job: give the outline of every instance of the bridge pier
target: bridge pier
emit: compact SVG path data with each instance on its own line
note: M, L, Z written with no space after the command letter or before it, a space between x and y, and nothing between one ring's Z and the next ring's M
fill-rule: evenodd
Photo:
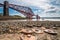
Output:
M10 19L21 19L19 17L17 18L9 16L9 6L12 10L13 9L23 14L28 18L26 19L32 19L32 16L35 15L31 13L33 13L31 9L28 7L21 6L13 4L9 4L9 2L8 1L4 1L4 2L5 3L0 5L3 6L3 16L0 17L1 21L3 18L4 20L7 19L7 20ZM20 9L17 9L18 8ZM27 10L26 11L26 9L27 9Z
M9 5L8 1L4 1L4 5L3 10L4 14L3 12L3 16L9 16Z

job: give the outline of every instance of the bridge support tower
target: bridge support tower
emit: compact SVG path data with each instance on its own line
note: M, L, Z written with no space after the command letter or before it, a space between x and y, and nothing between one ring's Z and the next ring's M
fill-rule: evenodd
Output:
M4 5L3 10L4 14L3 12L3 16L9 16L9 5L8 1L4 1Z

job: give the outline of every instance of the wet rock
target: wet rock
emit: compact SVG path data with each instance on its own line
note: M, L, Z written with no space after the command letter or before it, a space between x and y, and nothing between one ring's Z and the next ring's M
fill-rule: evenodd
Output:
M47 29L43 31L47 33L49 34L56 35L57 35L57 32L53 30Z

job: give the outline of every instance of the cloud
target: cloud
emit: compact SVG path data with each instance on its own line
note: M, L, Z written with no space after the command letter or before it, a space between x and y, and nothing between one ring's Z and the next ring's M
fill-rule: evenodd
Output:
M49 9L44 12L46 13L56 13L58 9L55 7L50 7Z
M26 0L28 1L24 0L14 0L10 1L8 0L10 3L19 5L30 6L34 6L45 9L48 9L50 6L51 5L47 4L48 0Z
M0 3L2 3L6 0L0 0Z
M60 4L60 0L50 0L49 3L50 4L56 6L58 6L59 8Z
M60 0L6 0L10 2L8 3L17 4L15 5L20 5L30 7L35 14L38 14L43 17L50 17L48 16L53 17L55 16L58 17L56 16L60 17ZM0 3L1 3L5 0L1 0ZM16 12L15 11L15 13L16 13Z
M58 13L42 13L38 16L43 17L60 17L60 14Z
M45 13L56 13L56 10L52 10L54 11L49 11Z

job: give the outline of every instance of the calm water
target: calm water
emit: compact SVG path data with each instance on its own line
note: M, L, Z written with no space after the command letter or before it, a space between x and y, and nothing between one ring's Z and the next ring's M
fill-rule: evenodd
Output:
M39 21L60 21L60 19L39 19ZM37 19L33 19L30 21L37 21ZM23 20L18 20L21 21L27 21L27 19Z

